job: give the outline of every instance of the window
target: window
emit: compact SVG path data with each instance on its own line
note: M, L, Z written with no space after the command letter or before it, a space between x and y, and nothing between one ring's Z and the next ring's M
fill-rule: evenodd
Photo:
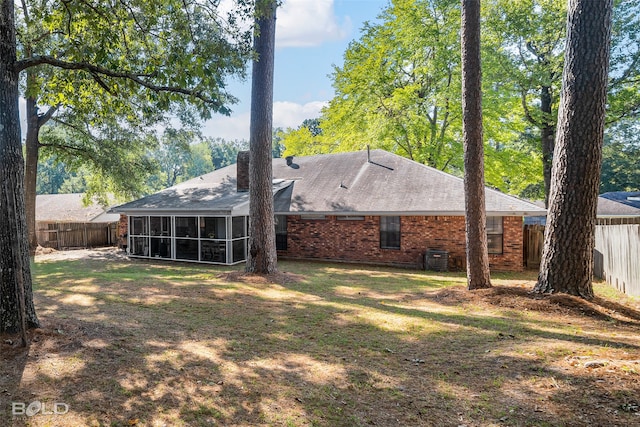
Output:
M246 228L247 223L246 218L248 217L241 216L236 217L232 217L232 238L234 239L248 236Z
M247 249L247 239L242 239L238 240L234 240L232 243L232 259L233 263L243 261L246 259Z
M128 249L130 254L136 256L142 256L146 257L149 256L149 217L145 216L134 216L130 218L130 231Z
M199 244L198 240L194 239L175 239L175 258L185 260L193 260L197 261L199 258L199 249L198 251Z
M175 231L176 237L198 238L197 217L175 217Z
M337 216L337 220L352 221L362 221L366 218L363 216L353 216L348 215L344 216Z
M150 224L150 232L151 236L150 243L150 251L149 255L152 257L161 258L172 258L172 240L170 237L172 234L171 217L167 216L151 216L149 220Z
M131 235L142 235L146 236L149 235L148 228L148 217L144 216L135 216L131 218Z
M486 224L486 229L488 244L488 254L503 254L503 217L487 217Z
M206 239L226 239L226 217L200 217L200 234L201 238Z
M226 241L202 240L200 244L200 261L222 263L227 263L226 256Z
M152 216L150 218L150 222L151 236L171 236L171 217L167 216L158 217Z
M275 226L276 248L278 250L287 250L287 216L281 215L275 215Z
M400 216L382 216L380 219L380 247L384 249L400 249Z

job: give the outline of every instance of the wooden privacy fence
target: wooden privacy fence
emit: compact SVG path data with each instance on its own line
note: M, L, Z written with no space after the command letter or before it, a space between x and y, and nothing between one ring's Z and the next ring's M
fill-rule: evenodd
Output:
M535 269L539 268L541 259L542 249L544 241L544 232L545 226L537 224L528 224L524 226L523 233L523 259L525 267L531 269Z
M37 222L37 233L38 243L44 247L49 247L60 250L71 248L81 248L107 246L115 245L117 241L117 222L105 223L72 223L50 222Z
M597 225L595 232L594 271L595 276L605 280L619 290L629 295L640 296L640 224L621 224L617 225Z

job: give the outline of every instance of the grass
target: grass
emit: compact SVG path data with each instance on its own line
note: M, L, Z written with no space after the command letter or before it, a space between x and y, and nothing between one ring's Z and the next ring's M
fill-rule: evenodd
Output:
M463 275L319 263L281 262L281 274L272 277L246 276L235 268L129 261L79 260L35 263L34 267L36 303L43 328L31 332L31 344L26 350L4 343L0 376L0 417L17 426L373 426L538 426L631 425L640 423L638 408L640 385L640 316L635 299L624 297L605 285L596 283L597 300L588 303L568 296L538 297L527 293L535 281L535 273L493 275L495 289L467 292ZM69 412L62 415L11 416L11 402L30 402L38 399L48 405L61 401L69 405Z

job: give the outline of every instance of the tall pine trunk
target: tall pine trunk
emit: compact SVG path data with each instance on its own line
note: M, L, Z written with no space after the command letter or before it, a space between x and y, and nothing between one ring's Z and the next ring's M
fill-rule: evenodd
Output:
M541 135L541 144L543 168L545 207L548 207L551 182L551 173L553 161L553 155L555 139L555 125L552 119L552 100L551 89L548 85L541 88L540 101L540 110L542 113L542 122L540 123Z
M250 158L249 167L250 183L249 187L250 207L249 219L250 225L249 251L246 267L246 272L269 274L277 271L277 254L275 242L275 228L272 183L272 130L273 84L276 14L276 0L258 0L256 4L256 34L254 40L254 47L257 57L253 62L250 131Z
M539 277L534 291L540 293L562 292L587 298L593 298L592 281L593 265L594 235L603 139L608 76L611 26L612 1L570 0L568 5L567 36L563 81L553 162L549 208Z
M0 12L0 229L0 240L3 244L0 253L0 333L6 332L14 333L20 330L23 323L30 327L39 326L33 302L24 200L24 161L22 153L18 101L18 75L14 68L16 60L16 47L13 0L2 0Z
M26 100L27 132L25 142L25 151L26 155L25 168L25 206L30 254L33 256L38 245L36 225L36 206L37 184L37 178L39 151L40 146L39 141L39 135L40 127L37 107L35 99L29 96ZM27 69L27 86L29 86L30 77L31 72ZM29 92L27 87L27 94Z
M469 290L491 287L488 256L488 245L486 231L485 197L484 186L484 162L481 96L480 22L480 0L462 0L462 97L463 119L464 159L464 173L466 228L467 276Z

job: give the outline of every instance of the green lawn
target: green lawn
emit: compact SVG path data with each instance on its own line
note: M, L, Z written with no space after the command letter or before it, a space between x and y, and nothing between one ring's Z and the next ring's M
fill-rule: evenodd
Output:
M18 425L49 426L212 426L489 426L630 425L639 423L640 317L633 299L625 298L604 285L596 285L597 301L589 304L570 297L537 297L527 293L534 283L535 273L493 275L494 290L466 292L464 274L428 272L335 264L280 262L281 275L269 278L241 275L236 268L182 264L88 260L37 262L34 266L37 308L43 327L33 332L28 351L4 344L0 415ZM68 403L68 414L12 417L10 403L35 401Z

